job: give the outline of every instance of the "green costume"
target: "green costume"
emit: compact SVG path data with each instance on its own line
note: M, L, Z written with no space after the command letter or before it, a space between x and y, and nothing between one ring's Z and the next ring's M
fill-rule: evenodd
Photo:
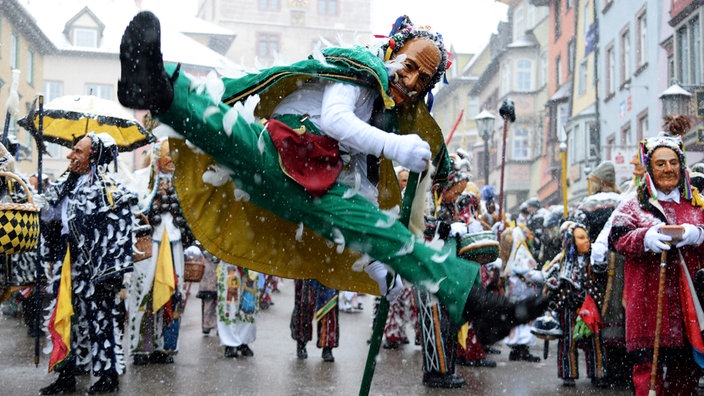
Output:
M174 99L169 110L157 116L160 121L170 126L208 155L202 156L176 140L171 148L176 165L176 185L183 203L185 216L194 234L207 250L224 260L239 263L261 272L288 277L315 278L333 288L378 293L375 283L362 272L351 271L351 264L363 253L385 263L405 279L435 294L447 308L453 321L458 324L464 323L463 310L471 287L478 281L479 264L457 258L450 246L438 251L425 244L398 221L390 221L389 215L359 195L345 196L348 186L337 183L323 196L316 199L282 171L279 155L263 125L248 122L240 115L229 132L224 131L223 120L231 105L257 93L261 100L254 114L267 119L279 101L310 78L324 78L366 86L379 92L387 113L403 132L418 134L429 142L436 158L446 156L442 134L422 102L390 110L394 102L387 96L388 76L383 61L364 48L331 48L324 51L325 63L312 58L284 67L277 67L235 79L223 78L225 89L222 102L214 103L211 97L192 88L190 79L181 72L174 84ZM398 188L389 160L382 160L379 190L380 207L388 208L401 203ZM215 163L230 169L233 184L217 187L201 182L202 172ZM346 245L344 255L321 242L320 237ZM249 202L235 199L234 186L249 195ZM319 246L302 245L300 238L314 241ZM300 225L307 227L302 238L296 231ZM170 75L175 68L167 67Z

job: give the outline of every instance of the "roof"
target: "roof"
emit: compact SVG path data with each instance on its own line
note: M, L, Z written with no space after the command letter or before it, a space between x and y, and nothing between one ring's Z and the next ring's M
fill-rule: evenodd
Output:
M60 52L69 52L119 55L119 47L122 35L128 23L139 10L131 0L19 0L22 4L36 20L38 26ZM162 50L165 62L180 62L186 65L214 67L223 66L233 66L235 63L213 50L188 37L185 33L203 35L227 35L228 30L198 18L152 10L160 18L162 31ZM104 27L98 48L75 47L69 40L65 33L68 23L80 19L81 16L94 18L97 26ZM234 33L228 33L234 38Z

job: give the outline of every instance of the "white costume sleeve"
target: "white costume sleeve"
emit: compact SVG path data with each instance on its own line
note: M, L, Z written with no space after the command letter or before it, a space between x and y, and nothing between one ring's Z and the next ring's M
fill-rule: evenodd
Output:
M374 127L368 124L373 107L373 101L372 91L355 85L342 83L331 83L326 86L323 98L321 116L321 129L329 136L336 140L342 145L360 152L377 156L381 155L388 132Z

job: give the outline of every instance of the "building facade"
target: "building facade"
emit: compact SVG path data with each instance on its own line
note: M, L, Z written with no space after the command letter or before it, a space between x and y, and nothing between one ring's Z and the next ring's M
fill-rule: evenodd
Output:
M197 16L234 32L238 37L227 53L228 58L232 59L248 68L259 68L281 63L287 63L306 58L316 49L321 48L321 40L336 45L363 44L368 43L372 33L385 35L389 32L371 32L371 0L275 0L259 1L237 0L199 0Z

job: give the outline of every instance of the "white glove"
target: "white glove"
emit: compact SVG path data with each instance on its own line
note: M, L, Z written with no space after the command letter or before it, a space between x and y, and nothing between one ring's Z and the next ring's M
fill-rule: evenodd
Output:
M608 250L607 246L601 243L595 243L592 245L591 256L591 263L604 263L606 259L606 254Z
M31 196L34 202L40 209L40 210L45 208L48 204L48 202L45 196L41 194L35 194Z
M378 283L380 293L383 297L387 294L388 288L386 277L388 270L384 263L377 261L373 261L364 268L365 272L375 281Z
M502 221L497 221L492 227L492 232L497 235L499 235L504 229L504 222Z
M402 292L404 288L404 285L400 276L397 274L394 280L394 282L391 288L388 292L385 297L391 305L395 302Z
M664 250L669 250L671 245L664 243L673 240L670 236L660 233L659 230L662 224L654 226L650 227L646 233L644 239L644 246L646 251L650 251L654 253L660 253Z
M489 269L501 270L501 269L503 265L502 260L501 258L497 258L497 259L493 261L486 264L485 265L486 268Z
M430 147L428 143L423 140L417 135L398 135L391 133L387 133L386 138L384 143L383 154L386 158L393 160L413 172L419 173L425 170L428 166L431 155Z
M463 222L455 222L451 224L451 226L450 235L454 237L457 236L461 237L468 233L468 229L467 225Z
M691 224L682 224L684 231L682 236L682 240L676 244L677 248L687 245L700 245L702 242L703 234L700 228L695 226Z

